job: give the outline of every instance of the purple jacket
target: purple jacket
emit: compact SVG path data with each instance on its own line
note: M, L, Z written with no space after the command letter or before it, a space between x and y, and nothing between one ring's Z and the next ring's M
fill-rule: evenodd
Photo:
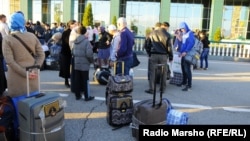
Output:
M116 54L117 59L121 59L125 58L132 57L132 48L134 44L134 36L132 32L130 31L129 30L126 26L125 28L121 30L120 35L121 39L120 44L120 46L117 52L117 56Z

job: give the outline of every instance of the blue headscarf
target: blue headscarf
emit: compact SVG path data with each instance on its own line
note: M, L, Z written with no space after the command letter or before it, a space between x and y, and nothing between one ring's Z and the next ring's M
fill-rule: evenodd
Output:
M25 24L25 19L23 13L19 12L16 12L12 14L9 21L10 25L9 26L11 31L20 31L22 33L26 31Z

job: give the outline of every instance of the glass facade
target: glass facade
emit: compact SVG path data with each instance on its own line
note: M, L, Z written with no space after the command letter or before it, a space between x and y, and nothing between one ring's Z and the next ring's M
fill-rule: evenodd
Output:
M50 23L54 22L61 23L59 22L63 21L62 11L63 9L63 4L62 0L33 0L33 5L32 3L33 9L32 7L33 11L32 20L33 22L40 21L44 23Z
M250 0L224 0L224 6L220 8L223 9L220 14L224 17L218 20L218 19L211 17L211 13L216 12L211 10L212 2L218 1L216 0L170 0L170 9L165 11L169 11L169 17L164 19L169 19L170 27L170 31L175 30L181 21L187 22L191 29L198 29L206 31L211 31L211 28L217 28L215 27L210 27L212 22L216 19L216 23L220 23L222 34L225 39L236 39L240 38L245 39L250 39ZM110 12L112 9L111 4L112 0L72 0L74 7L69 7L74 13L65 20L63 14L63 2L66 0L27 0L28 2L32 2L32 15L28 18L31 18L33 22L38 21L49 23L68 20L69 17L79 21L82 21L84 10L87 3L92 3L92 8L94 23L100 23L106 26L111 23ZM119 7L116 12L120 16L126 17L128 22L128 26L132 29L140 36L144 36L147 28L153 27L156 22L162 20L162 16L161 5L162 1L166 4L165 0L118 0L112 2L119 3ZM21 4L21 0L0 0L0 12L8 16L15 11L17 11L21 8L25 8L25 6L20 7ZM9 4L9 8L5 6ZM215 8L218 5L214 5Z
M87 4L88 3L91 3L92 5L92 10L94 23L100 23L101 25L108 26L110 23L110 0L88 0Z
M222 36L226 39L241 39L250 38L250 32L249 23L250 25L249 17L250 13L249 2L247 4L245 0L225 0L224 3L223 11L222 28Z
M146 29L149 28L153 27L155 24L155 23L159 21L160 9L160 2L136 2L128 1L126 5L126 16L128 27L133 30L133 32L137 35L141 36L145 36L146 32ZM151 9L149 10L144 10L146 9Z

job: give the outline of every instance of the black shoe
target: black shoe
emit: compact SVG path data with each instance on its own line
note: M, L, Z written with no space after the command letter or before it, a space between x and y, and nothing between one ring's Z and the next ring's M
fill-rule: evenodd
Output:
M178 87L182 87L186 86L186 84L177 84Z
M95 97L94 96L90 96L86 99L84 100L86 101L90 101L95 99Z
M66 84L64 85L68 88L70 88L70 84Z
M147 93L152 94L155 92L153 90L149 89L144 91Z
M191 87L190 86L186 86L183 90L182 88L182 91L191 91Z
M163 88L162 93L165 93L165 89L164 90ZM161 89L159 89L159 92L161 92Z
M75 98L77 99L75 100L79 100L83 97L80 96Z

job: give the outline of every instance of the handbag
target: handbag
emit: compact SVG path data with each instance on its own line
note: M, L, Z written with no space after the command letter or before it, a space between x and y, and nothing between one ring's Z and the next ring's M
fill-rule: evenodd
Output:
M186 61L192 65L196 65L198 61L200 58L200 54L193 48L188 52L187 53L184 57L185 61Z

